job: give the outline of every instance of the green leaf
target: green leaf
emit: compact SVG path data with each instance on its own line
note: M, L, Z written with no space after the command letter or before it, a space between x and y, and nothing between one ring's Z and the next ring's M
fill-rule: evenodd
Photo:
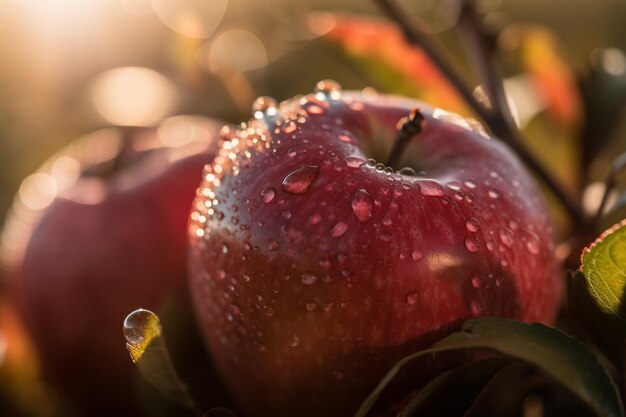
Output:
M471 407L486 386L498 372L511 363L508 359L496 358L467 364L441 374L419 392L403 409L397 417L428 416L434 416L447 417L461 415Z
M365 401L357 412L356 417L364 417L385 388L404 365L426 355L440 352L460 350L487 350L529 363L537 367L575 394L599 416L620 417L624 415L621 401L616 388L598 359L580 342L557 329L536 323L530 324L499 318L484 318L465 322L463 331L451 334L428 349L406 357L394 366Z
M623 303L626 286L626 222L622 222L604 233L588 248L583 253L581 270L587 281L589 290L600 311L620 319L624 323L622 330L626 330L626 314Z
M575 307L574 311L581 324L601 350L620 367L626 356L626 310L625 299L626 277L626 221L622 221L605 232L588 248L583 253L581 270L572 277L569 287L572 303Z
M199 409L192 397L185 383L181 380L172 363L163 334L163 330L158 316L149 310L139 309L129 314L125 319L123 329L127 348L142 377L152 384L165 397L199 413Z

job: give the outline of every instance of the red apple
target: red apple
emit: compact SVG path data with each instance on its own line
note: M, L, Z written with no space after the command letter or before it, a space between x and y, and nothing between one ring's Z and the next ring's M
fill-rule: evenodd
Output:
M350 416L395 361L460 328L462 321L479 316L498 316L527 321L554 322L563 288L558 264L555 260L552 228L539 190L516 156L499 141L488 137L477 123L407 98L341 91L330 82L323 82L317 93L287 101L277 109L268 98L257 101L256 117L223 144L211 166L207 168L191 213L191 285L197 317L214 360L247 416ZM397 124L418 107L424 119L421 133L414 134L397 167L387 168L375 161L386 161L397 133Z
M158 310L168 302L183 298L187 293L186 265L187 251L186 224L191 203L205 164L211 161L216 149L219 124L199 117L178 116L167 120L157 129L141 128L109 129L95 133L63 150L23 183L5 227L2 242L2 256L28 329L41 356L43 369L48 378L76 402L80 415L124 415L134 394L130 372L133 366L125 347L121 326L127 314L140 307Z

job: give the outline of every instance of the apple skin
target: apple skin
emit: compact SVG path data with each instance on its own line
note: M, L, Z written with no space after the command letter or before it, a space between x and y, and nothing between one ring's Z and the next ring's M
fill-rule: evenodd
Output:
M73 144L55 156L38 172L47 173L61 185L63 176L55 162L69 160L80 165L81 174L69 184L65 184L50 204L38 210L27 210L18 195L5 230L3 253L13 293L41 359L44 375L67 399L77 415L138 415L133 365L125 346L122 330L123 318L138 307L160 310L171 303L188 303L186 258L188 245L186 234L188 214L204 165L213 159L220 123L196 118L191 119L198 134L196 139L181 146L163 146L155 128L125 128L128 144L115 150L116 154L105 156L103 150L117 132L111 128ZM120 158L127 164L108 173L108 178L85 174L109 162L108 157Z
M477 123L405 98L381 95L376 97L336 90L289 100L270 112L244 126L221 148L198 191L189 227L191 289L200 326L219 370L247 416L350 416L396 361L460 328L464 320L479 316L497 316L532 322L554 323L562 292L560 266L555 259L552 227L539 190L519 160L501 142L485 137ZM422 132L412 138L399 165L413 167L417 175L403 175L366 162L371 157L383 162L393 146L398 121L418 107L425 118Z

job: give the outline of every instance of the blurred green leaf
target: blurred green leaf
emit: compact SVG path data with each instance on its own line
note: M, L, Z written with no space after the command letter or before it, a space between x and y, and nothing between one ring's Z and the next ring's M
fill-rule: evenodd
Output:
M486 350L529 363L537 367L575 394L599 416L620 417L624 415L621 401L617 390L601 363L582 343L558 330L538 323L529 324L500 318L485 318L466 321L461 332L454 333L438 342L429 349L408 356L394 366L365 401L357 413L357 417L364 417L385 388L403 366L412 361L430 354L449 351L464 350Z

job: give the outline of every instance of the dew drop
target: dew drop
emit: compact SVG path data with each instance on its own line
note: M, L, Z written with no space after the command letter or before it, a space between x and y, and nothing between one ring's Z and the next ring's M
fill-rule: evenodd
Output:
M489 197L493 199L497 199L499 196L499 194L497 190L493 189L489 189L488 194Z
M342 88L340 84L333 80L325 79L317 83L314 90L317 98L322 99L328 97L334 100L340 99Z
M469 252L474 253L478 252L479 249L479 245L477 240L473 237L466 237L464 243L466 248Z
M418 301L419 300L419 296L417 291L412 291L407 294L405 298L405 302L410 305L415 305Z
M349 136L345 134L339 134L338 136L339 140L345 143L352 143L354 142L352 138Z
M470 305L471 313L475 316L477 316L481 314L482 313L482 309L479 303L475 301L472 301Z
M262 96L257 98L253 103L252 108L253 116L257 119L262 119L267 116L275 116L277 113L277 103L275 99L271 97L266 96Z
M337 222L330 231L331 236L336 238L342 236L347 230L347 224L343 222Z
M275 189L271 187L269 187L262 191L261 196L263 203L267 204L271 202L275 197L275 193L276 195Z
M415 250L411 252L411 257L413 261L419 261L423 258L423 254L419 251L417 250Z
M282 217L286 220L288 220L292 217L292 213L288 210L285 210L281 213Z
M365 160L359 157L355 156L349 156L344 159L347 166L353 168L358 168L365 164L366 162Z
M301 276L301 280L302 284L308 285L312 285L316 282L318 278L314 273L310 272L306 272Z
M306 310L310 312L314 311L316 308L316 304L314 303L306 303Z
M124 321L123 328L123 332L126 340L129 345L129 349L133 348L137 349L146 346L149 341L159 334L152 334L151 330L157 326L160 328L160 321L156 314L146 309L138 309L129 314Z
M384 242L390 242L392 239L392 235L384 232L380 234L379 239Z
M425 196L429 196L440 197L444 196L445 194L443 187L438 183L434 181L428 180L424 180L419 182L419 186L421 194Z
M476 184L475 182L471 180L468 180L464 182L465 186L470 189L474 189L476 188Z
M358 220L362 222L366 222L372 217L373 205L373 201L371 197L367 191L363 189L358 189L355 193L352 199L351 205L353 212Z
M505 246L509 247L513 246L514 242L514 236L512 231L508 229L504 228L500 228L499 231L499 237L501 241Z
M319 174L319 167L312 165L301 165L298 169L292 172L283 179L282 186L284 191L294 194L304 194Z
M535 255L539 254L540 253L540 249L538 244L536 240L535 241L533 237L526 242L526 247L529 252Z
M477 289L481 287L481 279L479 274L477 273L473 273L470 278L470 280L472 287Z
M477 232L479 229L480 223L477 219L472 217L473 218L469 218L466 222L466 229L470 232Z
M267 242L267 247L270 251L274 251L278 249L279 245L277 241L273 239L269 239Z
M310 225L316 225L320 223L322 219L322 216L319 214L314 214L309 217L308 221Z
M447 187L455 191L459 191L461 188L461 183L457 181L453 181L446 184Z
M217 278L220 280L224 280L226 277L226 273L223 269L219 269L217 272Z
M290 343L290 347L296 347L300 344L300 340L298 336L296 335L294 335Z
M401 175L410 176L415 176L416 174L415 170L413 168L409 167L402 167L399 172Z
M297 130L297 126L293 121L289 121L284 125L282 129L285 134L289 134L294 132Z

